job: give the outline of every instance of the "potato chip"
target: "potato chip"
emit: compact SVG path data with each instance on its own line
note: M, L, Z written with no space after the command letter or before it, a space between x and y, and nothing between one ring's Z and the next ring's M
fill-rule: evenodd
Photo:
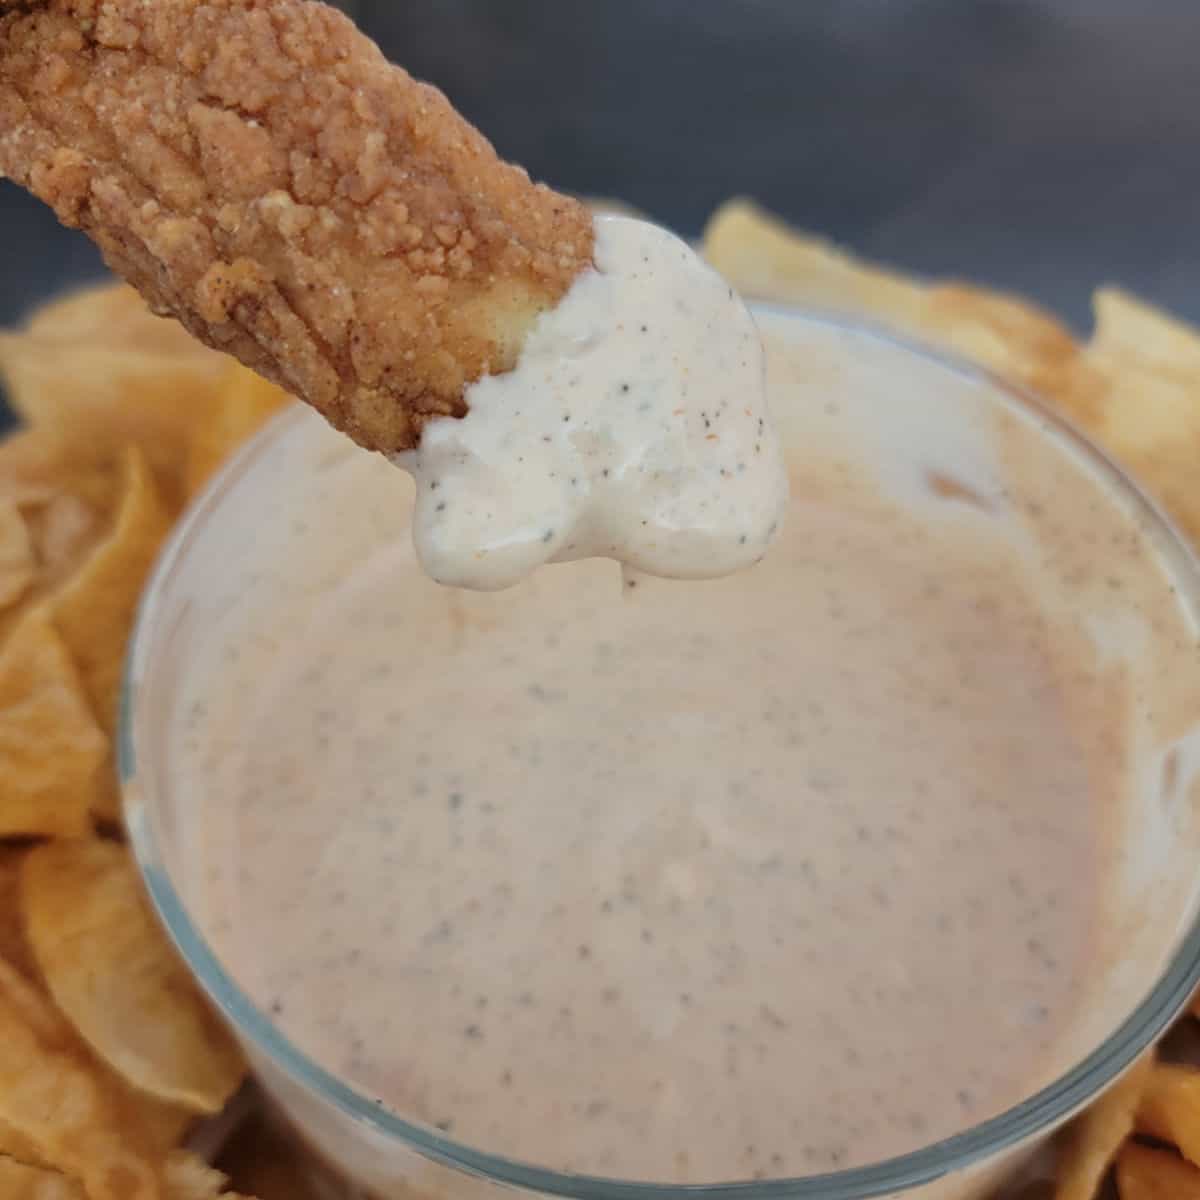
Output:
M778 301L818 310L905 321L924 303L924 286L916 280L865 264L827 240L798 232L748 200L734 200L722 206L709 221L702 238L704 256L747 298Z
M78 1182L57 1172L25 1164L0 1154L0 1200L87 1200L84 1190Z
M200 490L223 461L246 440L260 429L267 420L291 401L286 392L235 362L230 369L226 384L219 392L210 416L197 427L190 449L186 475L188 494L194 494Z
M27 331L47 344L62 348L86 342L118 344L129 348L170 352L191 347L186 335L177 323L153 316L145 302L134 288L123 283L107 280L73 289L64 295L43 304L29 318Z
M25 938L21 917L19 896L21 864L27 849L18 845L0 845L0 960L8 964L30 980L36 978L36 967ZM0 1153L4 1151L0 1141Z
M0 972L0 1081L0 1121L29 1143L39 1160L82 1180L91 1200L160 1200L164 1193L160 1170L155 1166L136 1125L121 1100L84 1058L72 1052L69 1030L57 1024L49 1009L37 1018L31 1010L33 992L4 972Z
M1116 1164L1117 1189L1121 1200L1200 1200L1200 1170L1171 1151L1154 1149L1131 1142L1121 1151Z
M13 501L24 510L47 502L59 495L73 495L96 513L108 513L113 507L120 485L120 458L109 453L99 453L94 446L81 444L48 431L25 429L0 440L0 499Z
M0 996L45 1046L72 1055L85 1067L100 1089L121 1112L134 1140L159 1157L178 1145L194 1117L177 1106L166 1104L138 1091L97 1061L81 1040L77 1032L45 992L41 980L20 972L5 960L0 960ZM0 1152L30 1162L42 1162L35 1144L16 1122L6 1122L0 1102Z
M1137 1113L1137 1127L1139 1131L1176 1145L1184 1155L1194 1163L1200 1164L1200 1069L1180 1064L1159 1063L1154 1069Z
M1079 358L1079 347L1074 337L1059 321L1027 302L981 288L959 284L939 284L930 288L909 329L914 335L991 370L1009 382L1030 389L1048 399L1057 398L1064 390L1064 378L1080 379L1072 373Z
M74 572L93 549L111 518L119 485L119 462L77 452L54 435L25 431L0 441L0 512L14 506L23 521L33 559L33 574L17 606L0 607L0 645L22 615L22 607L40 602Z
M1190 324L1116 287L1098 288L1093 298L1096 329L1088 348L1111 361L1128 356L1170 368L1190 377L1200 374L1200 333Z
M54 621L79 666L98 720L111 734L115 729L120 683L126 645L144 583L172 521L142 453L130 448L124 462L124 492L111 533L58 596L53 606Z
M101 516L77 496L64 493L51 498L43 505L34 506L28 521L37 550L40 581L46 591L51 591L76 571L97 543L101 530Z
M13 605L28 591L34 581L37 565L29 532L18 506L11 500L0 500L0 609Z
M188 1151L175 1151L167 1160L166 1168L167 1200L214 1200L218 1197L224 1197L228 1200L246 1200L224 1190L228 1182L228 1177ZM288 1200L300 1200L291 1196Z
M181 1111L146 1100L120 1085L114 1076L103 1075L114 1096L120 1097L125 1111L132 1114L136 1136L144 1138L148 1156L157 1161L178 1146L189 1122L188 1116ZM21 1163L53 1170L53 1164L47 1161L32 1139L0 1119L0 1156L11 1158Z
M95 1081L96 1085L121 1112L134 1140L159 1157L177 1146L194 1119L192 1114L139 1092L95 1059L71 1024L49 997L32 964L30 973L21 972L6 960L0 960L0 997L47 1048L73 1056ZM35 1145L17 1123L7 1122L0 1110L0 1152L27 1162L43 1162Z
M864 262L825 240L801 234L747 201L734 201L720 209L708 225L704 238L704 253L718 270L746 296L870 320L976 362L1017 384L1051 394L1063 390L1062 375L1079 353L1074 337L1057 320L1026 302L962 283L926 284Z
M6 381L14 409L37 430L53 432L94 453L113 453L130 444L138 445L166 484L182 493L182 474L195 430L204 420L228 369L225 357L202 346L176 324L153 315L130 288L105 285L80 293L38 311L23 332L0 334L0 375Z
M1075 1121L1067 1134L1060 1161L1055 1200L1093 1200L1102 1181L1119 1149L1134 1128L1135 1115L1154 1066L1153 1059L1147 1056L1137 1062Z
M0 1119L0 1156L10 1158L22 1163L37 1166L46 1166L33 1143L17 1130Z
M32 1140L0 1118L0 1156L8 1157L24 1164L49 1168L49 1163L45 1162Z
M111 1104L120 1112L133 1140L158 1159L177 1146L194 1119L192 1114L175 1105L167 1104L134 1089L124 1080L94 1058L75 1029L46 993L40 979L16 970L10 963L0 960L0 996L45 1046L73 1057ZM0 1152L24 1161L53 1166L58 1164L46 1160L33 1139L18 1122L5 1120L0 1099Z
M1096 330L1084 350L1080 367L1088 375L1075 391L1091 390L1095 413L1087 426L1108 450L1148 487L1193 538L1200 540L1200 487L1197 480L1197 465L1200 461L1200 333L1178 320L1115 289L1103 289L1095 296Z
M149 908L129 852L118 844L96 840L55 842L32 849L23 864L21 893L28 942L52 996L95 1052L124 1078L146 1093L198 1113L217 1113L241 1083L246 1068L234 1042L202 999Z
M21 620L0 652L0 836L39 835L78 836L90 828L90 812L100 797L100 776L109 753L107 740L97 724L78 672L66 646L43 609L34 609Z
M176 1147L194 1119L193 1115L177 1106L164 1103L132 1088L128 1083L97 1061L83 1043L75 1029L46 993L35 963L29 954L29 968L22 971L9 961L0 959L0 994L45 1045L73 1055L86 1067L99 1086L121 1110L138 1140L158 1157ZM0 1152L27 1162L41 1163L42 1159L30 1138L0 1116Z
M125 491L111 532L51 603L54 621L80 671L95 717L108 738L115 739L124 658L142 589L172 520L141 452L131 447L125 459ZM114 823L119 820L119 792L112 758L99 777L96 816Z

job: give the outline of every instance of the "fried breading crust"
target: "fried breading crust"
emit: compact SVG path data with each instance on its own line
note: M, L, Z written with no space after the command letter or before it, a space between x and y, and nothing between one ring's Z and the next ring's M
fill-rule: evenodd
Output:
M229 353L308 402L362 445L387 452L413 447L428 416L464 414L463 388L474 378L512 368L525 333L539 312L553 306L592 257L592 226L588 210L499 160L489 143L454 111L441 93L394 66L336 9L305 0L0 0L0 170L50 204L65 224L83 229L98 243L110 265L139 289L157 311L177 317L198 339Z

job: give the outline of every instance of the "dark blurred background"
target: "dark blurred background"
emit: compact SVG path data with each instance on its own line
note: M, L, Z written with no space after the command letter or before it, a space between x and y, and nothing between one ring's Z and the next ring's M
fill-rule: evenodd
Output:
M657 0L346 0L345 4L394 59L441 87L505 154L560 188L624 199L686 234L697 234L711 210L732 194L749 194L795 223L830 235L869 255L922 272L972 277L1034 296L1085 328L1092 285L1114 280L1195 319L1200 312L1200 0ZM50 215L7 183L0 183L0 323L11 322L43 297L102 269L82 237L60 230Z

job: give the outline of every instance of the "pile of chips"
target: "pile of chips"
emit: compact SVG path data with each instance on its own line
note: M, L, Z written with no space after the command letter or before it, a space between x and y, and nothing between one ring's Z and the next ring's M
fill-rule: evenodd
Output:
M144 580L171 525L224 458L286 401L281 392L149 313L129 288L105 285L44 308L20 332L0 333L0 374L24 428L0 444L0 1200L204 1200L233 1185L269 1200L299 1200L304 1187L284 1145L259 1123L242 1129L217 1170L185 1148L196 1124L219 1113L238 1089L246 1071L236 1047L200 997L148 908L122 832L113 748L123 658ZM1200 334L1117 290L1097 293L1095 334L1084 344L1050 316L1020 301L967 285L923 282L863 264L827 243L796 234L748 203L734 202L713 217L703 243L708 257L746 296L859 316L975 361L1058 404L1153 491L1188 533L1200 537ZM1033 1194L1091 1200L1112 1177L1122 1200L1200 1200L1200 1068L1160 1056L1143 1061L1059 1139L1056 1180L1035 1184Z
M241 1083L246 1069L236 1046L200 997L148 907L129 851L123 843L113 748L124 653L144 581L174 520L222 458L286 399L277 390L196 343L177 326L152 316L130 289L105 285L42 309L20 333L0 334L0 365L8 396L26 427L0 444L0 1200L200 1200L223 1192L226 1177L182 1147L193 1125L221 1111Z

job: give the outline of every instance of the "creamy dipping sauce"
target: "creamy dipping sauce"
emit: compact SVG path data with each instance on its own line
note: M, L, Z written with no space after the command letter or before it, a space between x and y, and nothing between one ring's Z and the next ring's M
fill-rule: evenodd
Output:
M435 580L459 587L492 590L511 586L543 563L606 556L657 576L713 579L744 568L760 559L777 531L787 500L787 476L766 401L763 354L757 330L741 299L681 239L647 222L610 216L596 218L595 269L583 273L557 307L539 318L512 373L484 377L468 389L466 418L433 422L425 430L418 450L396 457L418 483L413 532L422 565Z
M790 455L793 501L777 545L759 566L722 580L685 584L643 579L623 596L615 566L599 560L554 566L501 595L444 590L423 576L408 537L405 479L306 418L256 468L265 489L251 555L223 560L228 589L219 620L206 618L169 725L173 781L196 844L176 870L186 900L236 981L305 1053L380 1104L478 1148L556 1168L657 1181L697 1182L798 1175L862 1164L927 1145L1005 1109L1074 1064L1128 997L1114 980L1115 897L1128 888L1132 798L1147 765L1186 792L1200 756L1182 749L1178 706L1142 702L1195 637L1153 548L1124 507L1033 417L1002 408L989 391L872 335L765 314L772 400ZM304 491L273 493L271 457Z

